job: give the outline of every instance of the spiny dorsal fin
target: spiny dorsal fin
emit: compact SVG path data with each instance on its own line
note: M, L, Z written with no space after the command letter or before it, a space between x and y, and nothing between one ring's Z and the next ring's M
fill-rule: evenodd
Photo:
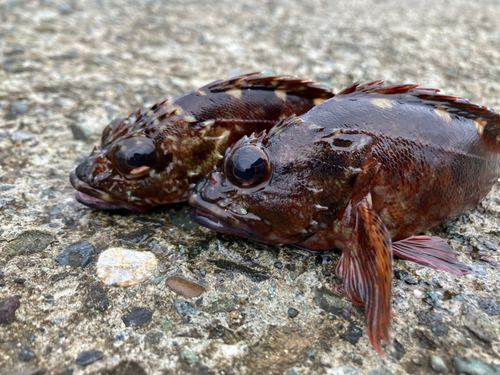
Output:
M276 90L282 90L288 93L295 93L304 96L310 96L326 98L330 98L334 96L332 89L322 86L310 80L301 80L294 76L287 75L262 77L263 72L256 72L235 77L225 80L215 81L198 90L208 90L212 92L219 92L228 91L234 89L249 89Z
M492 109L487 107L472 103L464 98L440 94L438 89L426 88L422 88L417 84L407 84L387 86L382 86L386 79L374 81L363 85L357 82L347 87L335 96L339 99L345 97L361 97L368 98L394 96L392 99L407 103L425 105L447 112L451 115L455 115L470 119L476 122L477 126L481 128L478 132L487 134L486 140L494 152L500 152L498 144L500 140L500 115ZM396 98L397 94L401 97Z

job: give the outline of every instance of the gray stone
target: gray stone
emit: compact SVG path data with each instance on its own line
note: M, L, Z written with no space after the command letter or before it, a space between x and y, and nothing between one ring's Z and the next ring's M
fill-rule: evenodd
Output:
M155 230L138 230L123 235L120 238L125 241L131 244L135 245L139 245L155 234Z
M347 329L345 333L341 336L341 338L349 342L353 345L356 345L363 334L363 330L359 327L353 324L350 324Z
M93 284L88 286L88 297L86 303L86 307L89 308L94 309L98 311L105 312L109 307L109 301L108 297L103 288L100 284Z
M186 317L190 315L194 315L198 314L198 312L189 302L181 300L174 300L174 306L179 315L183 318L188 318Z
M221 299L208 304L204 309L204 311L209 312L207 313L213 314L221 312L229 311L234 309L236 305L234 300L232 299Z
M316 289L316 296L314 300L315 304L320 308L335 315L341 316L343 307L344 307L344 303L339 296L335 294L326 288Z
M15 198L0 198L0 209L8 205L9 205L15 201Z
M76 140L81 140L85 141L92 135L92 131L78 124L71 124L70 126L71 132L72 130L73 138Z
M67 205L61 205L54 207L49 213L49 215L54 216L62 214L68 208Z
M495 316L500 315L500 300L491 298L492 299L480 299L477 301L480 309L490 316Z
M494 326L486 314L477 309L473 306L467 303L465 303L463 307L463 318L462 316L463 323L466 328L473 333L480 339L486 342L490 343L496 337L495 330Z
M72 268L76 268L80 267L83 268L89 264L92 259L95 255L95 249L93 245L88 242L83 240L77 243L75 243L69 246L60 254L56 257L56 261L60 264L64 266L70 265Z
M445 372L447 368L445 363L443 359L440 357L436 355L431 355L430 358L430 366L435 372L440 373Z
M49 233L42 232L35 230L31 231L27 231L23 233L18 237L7 245L4 249L6 253L11 255L28 254L39 252L43 251L53 240L54 242L54 237Z
M459 374L464 375L500 375L499 367L495 367L491 366L480 360L472 358L463 358L453 357L453 365L455 369Z
M329 369L327 373L329 375L358 375L361 373L356 368L350 367L340 367L342 368L333 369Z
M288 311L288 316L293 319L294 318L297 316L298 316L299 312L297 309L293 308L289 308Z
M91 364L103 358L103 354L102 351L92 350L94 351L86 351L79 353L77 358L76 360L76 364L80 366L86 366Z
M384 369L376 369L369 372L368 375L393 375L391 371Z
M66 3L64 3L59 6L59 12L63 15L68 15L73 13L74 11L71 5Z
M22 131L16 131L18 132L14 132L11 136L11 140L14 141L25 141L35 139L35 136Z
M122 320L126 327L139 327L149 322L152 318L153 312L143 308L134 307L131 312L123 316Z
M478 264L469 264L472 270L471 274L477 276L487 276L487 266Z
M42 196L46 196L51 199L54 199L56 197L54 193L51 189L45 189L47 190L42 191Z
M193 352L187 351L185 351L180 354L185 362L190 365L195 363L199 362L199 358Z
M15 101L11 106L11 114L14 116L23 115L28 113L30 107L29 106L27 103L20 101Z
M26 349L22 349L19 354L18 357L19 360L25 362L31 361L31 360L36 358L37 357L35 353Z

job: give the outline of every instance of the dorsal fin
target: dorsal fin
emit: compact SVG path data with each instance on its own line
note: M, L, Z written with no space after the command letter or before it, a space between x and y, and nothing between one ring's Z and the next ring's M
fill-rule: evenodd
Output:
M324 87L310 80L303 80L299 79L295 76L286 75L276 76L270 76L262 77L262 72L257 72L239 76L226 80L221 80L213 82L198 90L208 90L212 92L219 92L228 91L234 89L246 89L279 90L283 90L289 93L296 93L302 96L310 96L326 98L330 98L334 96L331 88Z
M422 88L417 84L407 84L387 86L382 86L386 79L374 81L363 85L357 82L347 87L336 95L337 100L344 97L352 98L357 97L373 98L374 96L381 97L400 95L400 98L386 98L401 100L406 103L418 104L431 106L437 110L441 110L448 114L460 116L475 121L478 132L483 138L492 152L500 153L500 114L487 107L472 103L464 98L440 94L438 89Z

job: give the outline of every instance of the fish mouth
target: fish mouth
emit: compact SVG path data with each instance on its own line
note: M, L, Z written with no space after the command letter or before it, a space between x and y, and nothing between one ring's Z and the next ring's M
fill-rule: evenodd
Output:
M142 213L150 207L138 207L127 202L120 201L116 200L109 194L91 186L87 183L78 178L74 170L70 175L70 183L77 191L75 198L78 202L88 207L100 210L115 210L126 209L136 213Z
M190 214L191 220L203 226L221 233L243 237L254 241L272 245L283 244L283 239L278 238L272 231L271 225L267 224L258 216L250 213L243 215L237 215L228 210L220 208L217 204L205 202L197 193L192 193L189 198L189 204L194 207Z

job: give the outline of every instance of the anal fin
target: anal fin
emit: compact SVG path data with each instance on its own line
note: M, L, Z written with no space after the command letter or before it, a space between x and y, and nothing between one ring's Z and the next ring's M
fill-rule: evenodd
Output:
M456 253L449 245L446 241L439 237L433 236L413 236L406 239L395 242L392 246L394 255L402 259L411 261L434 269L448 272L455 275L464 275L470 273L470 267L456 259Z
M337 277L343 282L342 289L350 300L354 303L363 305L367 316L367 329L370 342L376 351L385 359L381 344L381 340L385 341L392 350L392 337L391 326L393 314L391 305L392 297L392 250L389 232L380 218L368 205L365 198L357 207L355 225L351 239L347 242L336 270Z

